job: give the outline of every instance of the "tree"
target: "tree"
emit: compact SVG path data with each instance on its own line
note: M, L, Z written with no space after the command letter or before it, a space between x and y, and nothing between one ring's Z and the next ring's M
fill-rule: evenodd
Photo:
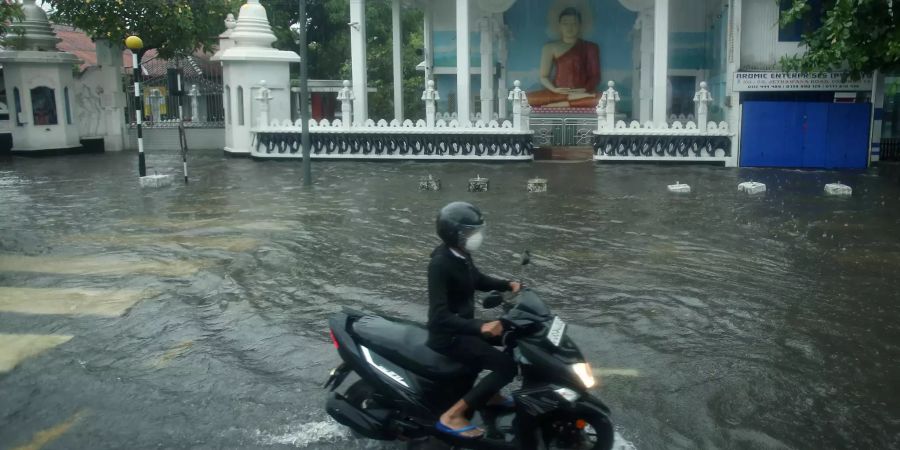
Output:
M784 70L808 72L839 70L848 72L848 77L854 80L878 70L888 72L900 70L900 29L898 25L900 9L895 11L892 0L793 0L791 6L782 16L781 25L785 26L798 22L807 21L814 12L813 7L820 6L824 11L824 16L820 27L806 30L802 37L802 42L807 48L805 53L796 56L783 58L781 62Z
M95 39L106 39L122 43L127 36L137 35L144 41L144 48L139 56L151 49L156 49L161 58L169 58L179 54L189 54L198 49L208 51L217 43L216 37L225 29L223 21L227 13L236 13L242 1L238 0L45 0L53 9L52 18L55 22L68 24L82 30Z
M311 78L328 79L349 79L351 75L349 19L349 8L346 0L307 0L309 74ZM366 7L367 39L367 54L369 85L377 90L369 95L369 111L372 118L393 118L392 25L390 2L379 2L369 1ZM404 111L406 116L411 118L424 117L424 103L420 100L424 84L424 74L414 68L423 59L419 53L424 46L422 25L423 21L422 11L403 9L401 16L402 29L402 74L404 94ZM273 30L278 38L275 47L286 50L298 50L288 28L298 17L297 0L262 0L266 7Z
M21 9L21 5L14 0L0 0L0 35L6 35L10 28L11 23L15 20L23 20L23 14Z

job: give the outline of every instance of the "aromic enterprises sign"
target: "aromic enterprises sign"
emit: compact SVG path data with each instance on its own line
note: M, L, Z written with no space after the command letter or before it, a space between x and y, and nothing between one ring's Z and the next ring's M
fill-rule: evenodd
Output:
M872 87L872 80L870 76L857 81L849 81L843 82L843 73L809 73L787 72L736 72L734 82L734 90L740 92L757 91L870 91Z

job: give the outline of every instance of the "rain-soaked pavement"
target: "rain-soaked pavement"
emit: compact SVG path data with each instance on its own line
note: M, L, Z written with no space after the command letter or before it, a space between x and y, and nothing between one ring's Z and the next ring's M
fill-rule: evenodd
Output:
M900 185L891 167L856 173L724 169L720 167L527 163L513 165L325 162L315 164L316 185L309 191L300 185L300 163L227 159L217 151L191 154L192 184L152 190L138 188L133 153L0 160L0 343L0 418L0 448L97 449L142 448L287 448L334 449L402 447L354 441L325 415L320 384L338 360L326 335L326 318L345 305L420 320L426 316L425 265L434 244L433 216L450 199L472 200L488 214L490 236L477 260L483 270L506 276L523 276L567 322L589 359L605 376L600 394L613 410L622 449L900 448L900 307L897 276L900 259ZM839 180L854 187L852 198L825 198L822 185ZM736 184L750 179L767 183L770 191L759 198L739 194ZM181 162L176 154L150 154L150 166L176 172ZM466 194L466 180L477 173L491 179L490 193ZM418 192L418 178L430 173L443 179L442 192ZM526 194L525 180L537 175L549 178L550 193ZM534 267L520 275L515 255L527 247L535 254ZM664 189L676 180L693 185L693 194L673 196Z

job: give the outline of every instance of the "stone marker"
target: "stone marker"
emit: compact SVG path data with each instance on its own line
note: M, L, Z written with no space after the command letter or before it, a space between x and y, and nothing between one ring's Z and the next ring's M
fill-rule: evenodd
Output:
M827 195L846 196L852 195L852 188L839 182L837 183L831 183L825 185L824 190Z
M548 180L541 178L534 178L528 180L527 185L527 191L530 193L542 193L547 192L548 188Z
M686 184L682 184L676 180L676 183L672 185L668 185L668 191L675 193L691 193L691 187Z
M164 175L156 174L154 175L140 177L140 181L141 187L151 187L155 188L167 186L172 184L173 178L169 175Z
M441 188L441 183L440 179L434 179L431 174L426 177L421 177L419 181L419 191L439 191Z
M738 190L746 193L752 195L766 192L767 189L765 184L757 182L743 182L738 185Z
M489 179L485 178L481 178L480 175L476 175L476 178L469 179L468 188L468 192L487 192L489 189Z

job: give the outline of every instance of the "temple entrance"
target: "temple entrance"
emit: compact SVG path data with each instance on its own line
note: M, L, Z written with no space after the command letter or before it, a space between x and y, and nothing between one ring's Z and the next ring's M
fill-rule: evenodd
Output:
M555 115L547 114L531 118L531 126L534 131L533 140L535 148L534 155L536 160L593 160L592 142L593 138L593 132L597 126L597 120L596 115Z

